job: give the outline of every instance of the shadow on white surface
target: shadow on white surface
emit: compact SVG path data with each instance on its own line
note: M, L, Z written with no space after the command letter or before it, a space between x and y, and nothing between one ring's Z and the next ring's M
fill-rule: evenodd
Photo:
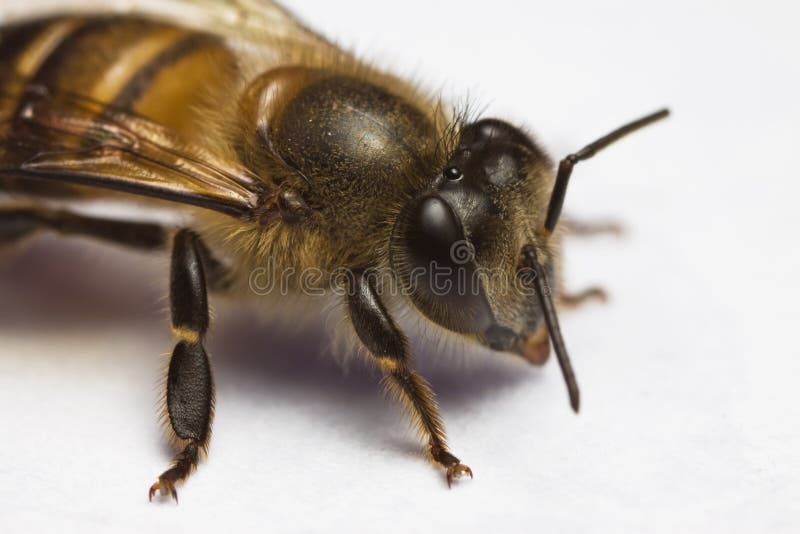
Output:
M421 444L415 437L386 434L382 431L394 425L407 426L406 421L398 421L390 400L381 398L380 373L355 354L344 360L332 353L321 322L290 331L283 324L261 320L257 306L217 299L210 298L215 313L207 345L212 355L218 396L234 390L254 404L268 405L285 398L292 398L291 411L313 420L320 401L331 410L350 415L340 421L354 447L387 445L406 454L419 455ZM44 234L3 252L0 268L0 293L7 296L0 312L0 333L32 336L44 343L52 331L69 331L91 342L94 332L126 329L168 340L166 284L168 251L150 254L96 244L84 239L64 239ZM526 387L535 387L540 373L512 357L474 358L467 364L453 366L451 358L441 358L418 342L422 350L415 356L420 370L432 384L442 404L455 409L526 381ZM64 350L58 344L33 356L56 367L65 363L92 366L93 360L82 360L82 354L74 348ZM131 367L138 361L163 360L144 343L141 355L126 350L127 361L109 353L119 367Z

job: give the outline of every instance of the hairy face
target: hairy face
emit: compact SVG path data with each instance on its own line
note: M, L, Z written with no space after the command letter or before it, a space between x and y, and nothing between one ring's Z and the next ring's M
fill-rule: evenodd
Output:
M391 250L392 265L399 276L402 287L417 309L430 320L449 330L463 334L494 350L519 353L531 359L542 358L541 349L547 346L547 335L542 336L543 316L532 286L524 279L520 258L523 246L537 243L536 227L541 225L552 177L549 160L527 135L510 125L499 120L487 119L467 125L462 131L458 145L444 168L427 189L412 199L401 213L394 232ZM552 272L551 254L544 248L545 267Z

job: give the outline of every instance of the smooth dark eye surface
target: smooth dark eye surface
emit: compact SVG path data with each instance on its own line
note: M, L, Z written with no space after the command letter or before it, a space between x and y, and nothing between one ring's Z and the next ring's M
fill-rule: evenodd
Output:
M509 183L521 175L524 171L525 156L517 147L506 147L502 150L497 150L487 154L483 163L483 169L487 179L492 185L500 186Z
M462 178L463 174L459 167L455 166L449 166L445 168L444 173L445 178L452 181L458 180Z
M537 150L530 139L518 129L505 122L494 119L486 119L468 125L463 129L458 150L443 171L444 177L450 181L462 179L474 187L481 189L502 187L525 175L529 163Z
M445 265L450 264L449 249L453 243L463 239L463 234L458 222L445 202L437 196L429 196L423 198L411 211L409 219L410 226L407 236L407 244L409 252L415 264L422 265L432 261Z
M463 130L460 144L466 148L471 148L481 144L490 143L495 143L514 144L524 146L532 145L531 139L517 128L503 121L496 119L484 119L468 125Z
M420 311L434 321L454 331L465 332L484 331L491 323L491 312L476 273L475 251L473 245L465 238L461 223L448 203L438 195L430 194L412 201L404 216L395 244L397 249L394 253L397 257L403 288Z

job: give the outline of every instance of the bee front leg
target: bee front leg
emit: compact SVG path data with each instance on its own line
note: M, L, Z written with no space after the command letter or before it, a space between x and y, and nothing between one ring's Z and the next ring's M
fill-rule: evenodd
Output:
M162 474L149 490L150 500L158 490L163 494L170 494L177 501L176 483L185 480L196 467L200 456L207 449L213 412L214 387L209 359L203 346L203 339L209 325L209 316L203 260L205 248L197 235L189 230L181 230L175 235L172 255L170 293L172 330L179 339L171 356L166 383L166 408L169 425L181 450L174 458L172 466Z
M589 221L563 217L560 224L568 236L583 237L593 237L606 235L619 238L623 236L625 232L624 226L619 222L615 220L593 220Z
M428 452L433 460L445 468L449 487L453 479L468 476L472 479L472 471L447 449L444 425L439 414L434 393L426 381L411 366L407 340L395 323L381 301L372 281L362 274L357 274L348 294L348 307L350 319L359 338L384 373L387 388L398 396L409 408L413 419L428 440Z
M608 295L605 289L599 286L591 286L576 292L569 292L563 289L558 293L557 300L560 307L570 309L575 309L591 301L596 301L603 303L608 302Z
M623 225L613 220L599 221L588 221L578 220L571 218L563 217L560 223L568 237L594 237L604 235L609 235L615 237L621 237L624 233ZM590 301L607 302L608 295L605 289L599 286L592 286L576 291L568 291L562 284L557 295L559 307L573 309L581 306Z

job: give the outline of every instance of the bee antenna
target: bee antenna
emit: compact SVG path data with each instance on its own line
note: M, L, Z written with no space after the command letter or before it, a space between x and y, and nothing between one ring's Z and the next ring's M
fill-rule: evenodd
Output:
M561 333L557 315L551 296L551 290L546 277L545 271L540 263L534 245L526 245L522 250L523 260L526 266L533 270L538 298L543 311L552 344L566 384L572 409L578 414L580 403L580 395L578 386L565 344Z
M552 192L543 233L545 237L549 237L557 224L562 210L569 179L575 164L588 159L604 148L625 136L650 124L667 117L669 113L669 109L662 109L653 113L631 122L619 128L589 144L577 152L569 155L560 161L554 187Z

